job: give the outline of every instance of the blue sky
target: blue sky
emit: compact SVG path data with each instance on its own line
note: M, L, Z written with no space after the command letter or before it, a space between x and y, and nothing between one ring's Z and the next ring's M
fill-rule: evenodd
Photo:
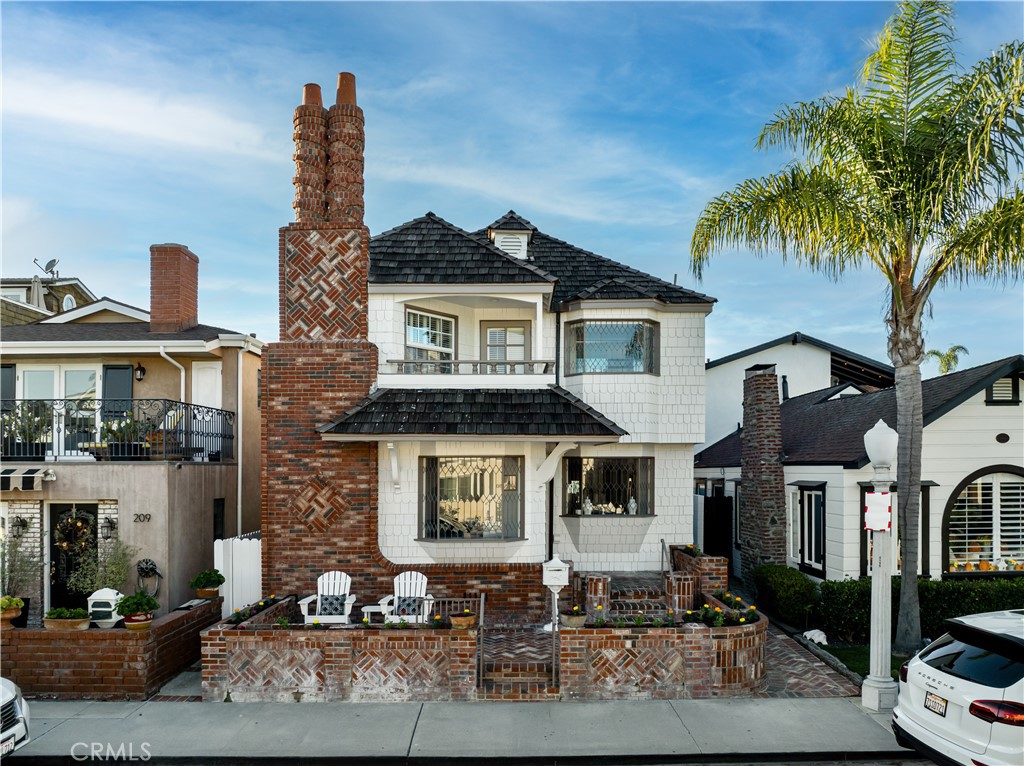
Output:
M707 356L714 358L797 330L884 361L885 286L875 273L849 274L837 285L772 256L759 260L739 250L720 254L698 284L690 274L688 246L696 217L710 198L748 177L774 171L789 157L752 149L758 131L782 104L815 99L855 83L860 64L895 5L887 2L731 3L2 3L3 274L12 277L38 273L32 261L59 258L61 276L79 276L96 293L148 308L148 246L160 242L186 243L200 258L200 321L277 339L277 229L292 220L292 114L305 82L318 82L332 95L337 71L353 71L366 118L366 220L374 235L431 210L464 229L479 229L513 208L547 233L720 299L707 323ZM967 367L1024 350L1024 293L1019 283L945 288L936 296L926 324L928 347L967 346ZM1024 36L1024 5L1018 2L961 2L958 7L959 58L967 67L1002 43Z

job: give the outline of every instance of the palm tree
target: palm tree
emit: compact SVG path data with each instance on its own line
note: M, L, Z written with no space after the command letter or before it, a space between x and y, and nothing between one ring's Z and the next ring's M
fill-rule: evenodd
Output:
M968 349L961 345L952 345L944 352L932 349L926 351L926 357L934 358L938 363L940 375L955 371L959 363L959 358L960 354L969 355Z
M898 435L898 518L902 544L902 572L895 651L908 654L920 646L920 611L917 588L922 422L921 364L925 355L921 319L932 291L943 281L962 283L970 279L1016 280L1024 267L1024 194L1019 181L1024 152L1024 42L1007 43L965 73L957 68L953 52L952 8L948 3L906 0L886 24L863 69L860 86L842 95L784 107L761 131L757 147L788 147L800 156L777 174L745 181L709 202L697 221L691 244L692 269L699 279L713 252L731 244L745 245L759 255L775 251L831 278L870 263L883 275L890 289L887 314L888 354L895 369Z

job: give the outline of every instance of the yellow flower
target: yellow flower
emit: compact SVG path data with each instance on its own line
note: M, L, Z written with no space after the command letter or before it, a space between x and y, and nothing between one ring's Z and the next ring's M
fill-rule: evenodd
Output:
M745 618L739 618L739 622L741 623L745 623Z
M579 612L580 608L578 605L574 605L572 611L575 613Z
M726 598L731 598L731 594L730 593L726 593Z
M688 615L692 615L692 610L686 610L686 614Z
M748 608L752 611L754 611L756 610L756 606L752 605Z
M603 605L597 605L596 608L597 611L603 611Z
M257 602L259 606L264 606L264 601Z
M370 620L369 617L363 617L362 622L365 624L369 624Z
M234 608L234 612L236 613L240 611L239 608Z
M667 613L670 615L672 615L675 613L673 609L669 609Z
M270 599L272 600L276 598L277 597L273 594L271 594Z
M722 609L719 607L715 607L715 612L722 612Z
M468 615L471 614L471 610L467 608L465 609L464 610L464 614Z
M711 608L708 606L710 605L705 603L704 605L703 603L703 608L708 609L706 608Z
M313 624L315 625L319 624L319 620L318 619L314 619Z

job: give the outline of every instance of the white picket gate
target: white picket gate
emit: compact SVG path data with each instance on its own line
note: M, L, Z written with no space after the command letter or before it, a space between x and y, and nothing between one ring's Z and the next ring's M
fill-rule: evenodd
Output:
M262 552L260 532L253 532L242 536L214 541L214 565L227 579L221 587L221 594L224 598L222 616L226 617L232 613L234 609L259 601L262 596Z

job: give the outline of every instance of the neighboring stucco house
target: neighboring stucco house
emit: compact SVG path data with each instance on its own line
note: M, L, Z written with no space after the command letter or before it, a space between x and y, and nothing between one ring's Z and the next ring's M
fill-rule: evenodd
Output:
M874 388L883 388L895 385L894 372L891 366L799 332L794 333L706 362L706 417L705 444L713 444L738 428L742 421L742 399L744 371L752 365L766 363L775 364L779 383L779 395L783 399L845 383Z
M162 576L159 597L164 609L189 599L188 578L213 563L213 539L259 529L260 422L258 400L258 380L263 343L252 336L198 323L198 258L181 245L166 244L151 248L151 311L103 297L28 324L3 325L0 341L0 404L3 428L1 493L5 535L18 532L33 539L42 534L44 563L51 574L33 593L32 618L39 618L38 606L80 605L81 597L68 592L63 583L74 562L63 546L68 526L84 524L87 555L96 555L98 541L115 536L140 549L138 556L155 561Z
M435 596L485 591L498 611L543 609L540 563L556 554L579 569L625 571L660 568L663 541L682 544L691 540L692 447L703 435L704 321L715 300L553 238L511 211L483 229L468 232L431 213L371 238L362 221L362 118L350 77L339 86L339 102L325 110L317 86L308 86L296 114L296 222L281 230L281 343L268 345L264 372L268 453L264 535L264 584L269 589L308 591L325 569L346 569L360 597L385 595L395 572L411 568L426 572Z
M1024 414L1021 401L1024 356L1019 355L923 381L923 416L920 569L925 576L969 575L997 570L1024 573ZM770 365L758 365L748 371L748 385L757 386L773 395L781 429L781 455L767 447L759 457L760 466L781 465L780 487L768 488L784 497L784 526L779 531L779 552L786 563L816 577L835 580L868 574L870 537L863 530L864 495L873 474L863 446L863 436L880 418L895 429L895 388L870 391L846 383L777 402L777 381ZM741 469L744 439L755 445L772 443L761 430L773 426L759 414L755 428L733 433L697 454L696 480L724 481L724 495L739 503L740 529L734 537L734 571L747 552L747 525L758 522L747 495L764 492L761 469L744 476ZM747 388L745 396L755 398L757 389Z
M42 320L97 300L96 296L77 278L61 278L56 272L51 270L45 279L38 276L27 278L0 277L0 326L8 327L17 324L25 324Z

